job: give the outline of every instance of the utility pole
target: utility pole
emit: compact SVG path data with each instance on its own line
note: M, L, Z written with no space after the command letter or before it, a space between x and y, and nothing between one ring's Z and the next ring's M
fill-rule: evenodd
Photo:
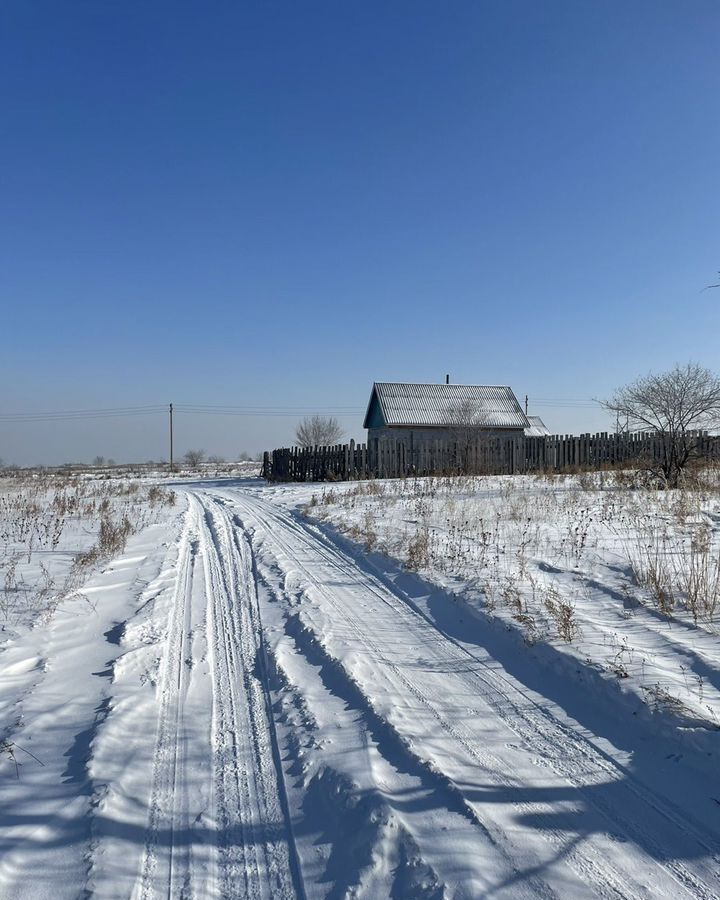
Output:
M173 405L171 402L169 405L169 428L170 450L170 471L173 472Z
M527 418L528 410L528 396L526 393L525 398L525 415Z

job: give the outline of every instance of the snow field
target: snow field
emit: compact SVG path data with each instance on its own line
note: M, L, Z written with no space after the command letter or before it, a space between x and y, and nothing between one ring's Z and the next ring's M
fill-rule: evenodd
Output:
M712 483L708 490L664 492L621 489L606 474L602 481L587 475L547 480L528 478L423 479L328 488L304 494L309 515L330 523L355 540L382 550L467 603L468 609L496 616L519 631L528 645L547 645L621 683L620 688L660 713L671 713L676 723L713 734L720 725L720 687L716 622L720 592L720 494Z
M264 487L260 482L214 480L173 485L179 500L173 507L141 498L147 527L128 536L124 550L94 558L83 585L7 631L0 661L0 725L18 747L28 748L18 779L10 758L1 762L0 898L77 897L421 898L710 898L720 896L720 795L717 789L718 652L712 604L689 602L682 571L700 572L717 547L717 499L712 492L659 496L607 482L497 478ZM642 574L650 527L667 550L674 591ZM99 539L86 519L67 549L67 568Z
M395 732L422 768L442 775L473 815L480 833L491 839L498 856L481 870L492 873L492 887L444 882L449 895L551 896L571 884L573 896L647 896L647 885L653 885L653 896L668 896L688 886L689 896L705 896L705 878L715 881L714 863L698 863L698 859L715 852L699 826L643 787L633 774L603 751L602 741L563 721L562 710L548 712L542 698L528 693L476 647L447 639L405 593L355 560L347 545L341 550L332 539L272 510L256 497L246 519L256 521L260 556L276 560L278 571L292 575L290 597L302 597L294 620L301 619L304 653L342 670L346 680L357 687L369 708ZM687 843L683 853L702 869L700 877L673 857L681 834ZM656 829L664 838L657 844L647 836ZM467 790L481 778L483 791ZM497 805L489 816L486 798ZM240 507L249 507L249 499L243 496ZM471 845L477 853L478 833ZM288 593L281 580L277 590Z
M152 484L141 485L137 480L111 478L95 479L79 475L53 475L34 473L0 480L0 627L5 635L13 635L14 629L32 625L37 618L51 614L57 601L78 590L103 561L123 550L127 537L166 517L164 510L175 503L174 491Z

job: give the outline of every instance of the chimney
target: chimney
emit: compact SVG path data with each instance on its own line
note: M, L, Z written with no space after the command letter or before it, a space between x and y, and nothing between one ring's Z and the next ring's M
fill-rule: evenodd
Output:
M446 385L449 385L450 383L450 378L449 374L446 374Z

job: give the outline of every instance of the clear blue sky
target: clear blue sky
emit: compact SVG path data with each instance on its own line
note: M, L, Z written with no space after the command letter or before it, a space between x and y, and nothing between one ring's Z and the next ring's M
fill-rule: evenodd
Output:
M535 399L603 397L637 375L692 360L720 369L720 290L701 292L720 268L720 10L718 1L413 2L132 2L5 0L0 11L0 326L2 333L0 413L135 406L168 402L314 408L365 407L373 380L442 381L510 384L558 432L606 427L605 417L589 408L540 405ZM140 459L167 456L164 416L71 422L0 423L0 457L24 463L104 456ZM178 416L178 451L197 445L227 455L290 442L296 415L285 417ZM350 435L361 436L362 411L343 419Z

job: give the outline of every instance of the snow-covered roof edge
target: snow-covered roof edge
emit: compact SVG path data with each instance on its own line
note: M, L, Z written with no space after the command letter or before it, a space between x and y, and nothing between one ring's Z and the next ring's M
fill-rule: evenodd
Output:
M369 400L363 427L368 428L373 399L377 398L386 425L427 426L443 427L458 423L451 413L462 404L470 404L477 412L477 421L470 424L498 428L526 428L529 424L511 388L506 385L481 385L398 382L375 382Z

